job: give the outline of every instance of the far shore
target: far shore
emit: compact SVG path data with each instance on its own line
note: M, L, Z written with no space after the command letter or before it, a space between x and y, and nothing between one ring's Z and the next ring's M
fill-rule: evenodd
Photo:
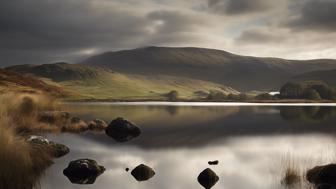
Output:
M323 101L296 100L266 100L260 101L262 100L239 101L212 101L190 100L171 101L161 100L151 100L147 99L143 100L113 100L110 99L106 100L64 100L65 103L74 104L78 103L83 104L101 104L124 105L161 105L184 106L336 106L336 102L334 101L323 100Z

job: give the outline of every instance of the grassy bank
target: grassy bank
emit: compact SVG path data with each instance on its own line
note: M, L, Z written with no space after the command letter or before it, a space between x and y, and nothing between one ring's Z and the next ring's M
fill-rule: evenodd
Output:
M42 176L45 169L52 164L52 158L46 149L42 147L30 145L26 142L24 133L29 130L40 128L43 126L38 124L35 119L38 111L42 110L55 108L55 102L45 96L40 96L25 94L19 94L11 93L13 94L0 95L0 165L1 169L0 174L0 188L23 189L30 189L38 187L38 179Z

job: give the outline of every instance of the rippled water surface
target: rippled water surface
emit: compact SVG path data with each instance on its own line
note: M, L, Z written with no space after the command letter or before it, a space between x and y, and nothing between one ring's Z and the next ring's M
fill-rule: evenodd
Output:
M56 160L54 165L48 169L41 181L41 189L75 189L79 188L110 189L170 189L203 188L197 181L198 174L206 168L210 168L218 174L219 180L213 189L259 189L286 188L280 184L286 167L289 162L293 163L303 171L318 164L329 163L335 159L336 135L336 108L326 106L298 106L294 107L282 106L196 106L189 106L185 104L179 106L138 104L138 105L98 103L100 104L68 104L68 111L86 120L99 118L109 122L117 117L123 117L137 124L143 132L139 137L124 143L119 143L102 133L67 134L49 135L49 139L65 144L70 147L71 151L67 156ZM79 185L73 184L64 176L62 172L69 162L79 158L92 158L107 169L105 173L100 176L93 185ZM137 182L125 168L132 169L141 163L151 166L157 174L147 182ZM214 166L207 163L211 160L219 160L219 164Z

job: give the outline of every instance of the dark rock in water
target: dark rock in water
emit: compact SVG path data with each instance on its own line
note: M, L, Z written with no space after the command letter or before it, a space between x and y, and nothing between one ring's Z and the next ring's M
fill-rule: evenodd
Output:
M323 166L318 166L308 171L306 176L308 181L313 184L317 186L324 187L324 188L328 186L326 185L332 186L332 188L336 188L336 164L331 164Z
M134 169L133 169L131 173L136 180L139 181L144 181L148 180L154 176L155 174L154 170L151 168L143 164L142 164L138 166Z
M126 170L127 173L129 170L129 168L124 169Z
M98 165L96 161L95 160L87 159L78 159L80 160L71 161L66 169L64 169L63 174L68 177L68 178L72 183L79 184L93 184L98 176L105 172L105 168L102 166Z
M210 169L208 168L206 169L200 173L200 174L197 179L198 179L198 181L204 188L208 189L212 188L218 181L219 179L220 178L216 175L217 174Z
M62 111L47 111L43 112L40 112L38 116L39 121L44 123L53 124L59 123L60 124L65 124L70 118L70 113Z
M50 143L51 142L47 139L41 136L31 135L33 136L29 136L26 140L26 142L31 143L29 144L44 145L49 145Z
M88 124L89 129L92 130L102 130L106 129L108 125L107 124L105 121L98 119L96 119L92 121Z
M105 130L106 134L114 139L118 142L125 142L137 137L141 134L141 131L137 126L130 122L122 118L118 118L114 120L113 120Z
M34 136L29 136L26 140L26 142L31 144L34 145L38 145L46 148L46 150L49 150L52 156L56 158L62 157L70 152L70 149L66 146L62 144L57 143L50 141L47 139L41 136L36 136L32 135Z
M209 161L208 164L211 165L218 165L219 163L219 161L217 160L213 161Z
M50 141L50 146L52 149L52 153L54 157L59 158L64 156L70 152L70 149L66 146L62 144L51 142Z

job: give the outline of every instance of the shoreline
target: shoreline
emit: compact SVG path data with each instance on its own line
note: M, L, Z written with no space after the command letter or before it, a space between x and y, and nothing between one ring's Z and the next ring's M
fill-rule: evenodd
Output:
M196 107L207 106L321 106L332 107L336 107L336 103L269 103L263 102L265 103L247 102L178 102L156 101L138 101L110 102L106 102L102 101L98 102L81 102L75 101L77 102L70 102L68 101L64 103L66 104L77 105L111 105L136 106L192 106Z

